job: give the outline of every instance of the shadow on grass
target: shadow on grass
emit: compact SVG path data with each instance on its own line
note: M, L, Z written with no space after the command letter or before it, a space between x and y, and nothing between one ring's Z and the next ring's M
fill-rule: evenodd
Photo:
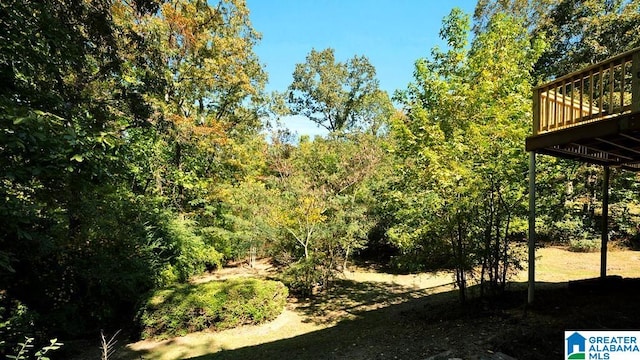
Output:
M304 303L298 308L307 317L306 321L321 324L331 323L351 318L372 310L404 303L410 300L422 298L436 292L441 292L452 287L452 283L435 286L428 288L418 288L383 282L367 282L342 279L338 279L333 284L331 291L316 297Z
M429 290L415 290L382 283L355 283L347 280L340 282L335 294L328 295L332 301L325 305L320 301L301 309L310 316L321 315L325 312L338 311L342 303L348 310L351 303L362 302L372 304L378 301L387 302L389 306L370 309L356 306L351 309L351 317L342 320L332 327L282 340L190 358L194 360L224 359L228 360L243 359L424 359L448 351L448 356L469 359L493 359L493 353L501 352L522 360L561 358L564 351L564 329L640 329L640 287L637 280L616 282L612 287L589 284L582 286L570 286L566 283L540 283L538 288L535 306L526 307L526 283L515 284L504 296L490 300L473 299L463 307L458 304L456 290L429 295ZM385 296L386 291L393 292L392 297ZM393 296L403 301L395 304Z

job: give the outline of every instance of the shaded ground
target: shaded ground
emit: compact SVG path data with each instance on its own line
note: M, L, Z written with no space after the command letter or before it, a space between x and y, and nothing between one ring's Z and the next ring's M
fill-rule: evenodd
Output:
M563 330L568 329L640 329L640 310L636 308L640 298L640 284L634 281L616 282L605 288L589 285L567 287L567 280L594 277L599 274L599 253L580 254L552 248L538 250L537 278L540 282L535 307L525 308L526 284L516 282L507 296L492 302L474 300L464 309L457 305L457 294L451 285L452 277L446 273L410 275L394 275L360 271L346 274L344 279L337 282L333 293L311 301L291 301L284 313L274 321L260 326L248 326L216 333L198 333L162 342L145 341L129 345L127 351L120 355L125 359L236 359L426 359L437 354L448 353L444 358L491 359L497 351L519 359L538 359L561 358L563 349ZM631 277L640 277L640 253L627 251L609 253L610 273ZM213 278L231 276L244 276L242 270L230 269L224 273L211 274ZM265 275L269 269L260 269L257 275Z
M452 358L475 359L490 358L494 352L501 352L520 359L549 359L562 358L564 330L572 328L637 328L639 323L635 305L640 298L637 293L618 292L614 303L601 293L579 296L565 288L546 289L539 294L539 305L525 312L521 302L527 295L522 291L513 293L496 307L476 302L464 310L447 305L448 294L434 295L439 300L445 300L438 304L426 303L422 300L415 300L405 304L365 313L358 319L342 322L336 326L325 330L271 343L203 356L196 359L239 359L256 358L267 359L289 358L304 359L426 359L433 355L449 351Z

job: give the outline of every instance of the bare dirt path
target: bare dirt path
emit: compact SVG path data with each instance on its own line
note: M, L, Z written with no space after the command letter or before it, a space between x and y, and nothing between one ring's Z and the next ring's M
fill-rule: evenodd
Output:
M287 358L398 359L425 359L442 351L454 349L462 343L472 351L491 354L496 342L495 335L505 326L503 317L491 318L495 324L488 324L485 319L476 323L474 319L439 318L442 308L433 304L456 303L452 274L446 272L399 275L356 269L345 273L331 293L314 300L290 301L282 315L269 323L257 326L246 326L218 332L201 332L163 341L146 340L127 345L127 351L120 355L121 359L138 359L163 360L196 358L201 359L279 358L280 354L298 354ZM599 276L600 253L573 253L557 248L544 248L537 251L537 281L547 283L564 283L573 280ZM612 251L609 255L609 273L630 277L640 277L640 252ZM272 269L263 262L256 269L228 268L193 280L200 282L243 276L270 276ZM409 344L398 351L397 336ZM526 270L516 276L515 281L526 281ZM335 349L319 347L318 343L335 344ZM473 331L462 332L460 328L472 327ZM251 349L260 349L263 355L251 352ZM305 348L313 348L310 354Z

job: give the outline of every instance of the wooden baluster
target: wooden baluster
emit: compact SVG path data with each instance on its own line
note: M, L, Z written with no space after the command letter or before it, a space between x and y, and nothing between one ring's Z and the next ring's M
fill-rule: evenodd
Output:
M609 81L610 79L609 89L610 93L609 94L609 115L613 114L614 112L614 96L613 98L614 90L615 75L614 72L614 62L611 62L609 68Z
M552 112L551 105L551 101L549 92L550 88L548 87L546 88L545 89L545 95L546 93L545 101L546 105L545 107L546 115L544 121L545 125L545 130L549 130L549 126Z
M580 92L580 100L579 111L578 115L580 119L585 116L583 109L584 109L584 92L585 84L584 80L585 78L583 73L580 78L580 88L579 86Z
M604 94L604 69L601 65L599 72L600 70L599 82L600 88L599 109L599 117L600 117L604 116L603 112L604 112L603 102Z
M632 102L631 111L635 112L640 111L640 51L637 51L632 57L631 83L632 91Z
M591 70L589 76L589 120L593 115L593 107L594 91L593 80L594 82L593 75L593 70Z
M563 95L562 108L561 125L562 127L566 126L566 115L567 107L566 103L568 95L567 92L567 86L566 81L563 81L562 84Z
M620 96L620 113L624 112L624 102L625 82L626 61L627 60L623 59L622 58L621 69L621 75Z
M569 124L573 124L575 120L574 98L575 88L575 83L573 78L570 80L572 81L567 84L571 87L571 92L569 93L568 89L567 88L567 93L570 94L570 98L569 106L568 104L569 117L568 122Z
M553 127L557 127L558 121L558 98L557 100L559 88L555 86L554 91L554 103L553 101L554 108L553 112L554 112L553 120L553 124L550 124L550 128L551 130L551 125L553 125Z

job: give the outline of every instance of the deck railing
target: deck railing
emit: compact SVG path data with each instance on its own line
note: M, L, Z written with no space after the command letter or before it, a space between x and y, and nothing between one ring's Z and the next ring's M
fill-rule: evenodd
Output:
M533 136L578 125L589 122L594 122L633 112L640 112L640 48L637 48L581 70L567 75L535 88L533 96L534 115Z

